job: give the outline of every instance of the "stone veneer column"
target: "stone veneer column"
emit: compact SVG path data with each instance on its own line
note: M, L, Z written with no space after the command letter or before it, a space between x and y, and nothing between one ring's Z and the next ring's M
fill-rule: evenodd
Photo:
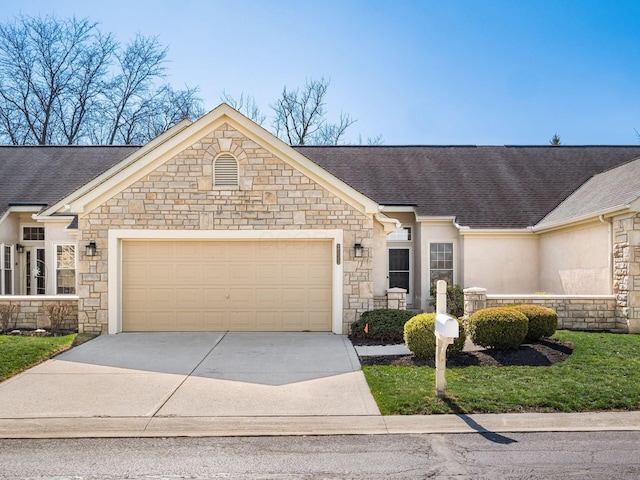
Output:
M392 309L406 310L406 296L407 290L402 288L391 288L387 290L387 308Z
M478 310L486 308L487 302L487 290L483 288L473 287L471 288L463 289L464 297L464 318L468 319L470 315L471 315Z
M640 215L613 220L614 235L613 256L614 267L613 276L613 287L617 303L616 319L622 326L626 326L629 333L640 333Z

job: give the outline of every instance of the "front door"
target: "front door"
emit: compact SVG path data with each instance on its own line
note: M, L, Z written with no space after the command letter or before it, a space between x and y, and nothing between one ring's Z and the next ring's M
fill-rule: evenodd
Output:
M44 295L46 292L46 273L45 252L44 248L35 248L30 248L25 251L25 290L27 295Z
M409 304L411 297L411 248L388 248L388 268L389 288L404 288L407 292L407 301Z

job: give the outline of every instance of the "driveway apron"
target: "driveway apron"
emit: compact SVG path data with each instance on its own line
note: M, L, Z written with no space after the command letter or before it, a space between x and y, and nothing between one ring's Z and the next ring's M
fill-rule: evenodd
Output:
M305 333L208 333L132 333L101 336L0 384L0 418L121 417L206 417L380 415L379 411L369 391L353 346L344 335Z

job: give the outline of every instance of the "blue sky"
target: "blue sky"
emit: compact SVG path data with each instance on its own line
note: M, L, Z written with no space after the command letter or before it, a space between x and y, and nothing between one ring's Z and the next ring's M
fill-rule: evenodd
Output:
M18 14L88 17L125 44L138 33L159 36L161 43L169 47L169 81L176 87L198 85L207 110L218 105L223 90L237 97L243 92L254 96L265 112L284 87L302 86L307 78L329 78L331 82L326 106L329 118L336 120L342 110L358 120L348 131L347 141L381 135L385 144L466 144L489 145L516 144L547 144L556 131L565 144L638 144L634 128L640 129L640 3L636 0L432 0L414 1L391 0L291 1L267 0L94 1L84 0L23 0L17 3L4 0L0 20L4 22Z

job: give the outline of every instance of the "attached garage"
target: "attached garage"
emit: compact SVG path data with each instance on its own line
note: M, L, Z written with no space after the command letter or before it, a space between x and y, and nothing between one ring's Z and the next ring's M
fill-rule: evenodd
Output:
M121 260L121 331L332 331L334 276L333 258L334 242L331 238L265 239L131 239L123 239L119 245Z

